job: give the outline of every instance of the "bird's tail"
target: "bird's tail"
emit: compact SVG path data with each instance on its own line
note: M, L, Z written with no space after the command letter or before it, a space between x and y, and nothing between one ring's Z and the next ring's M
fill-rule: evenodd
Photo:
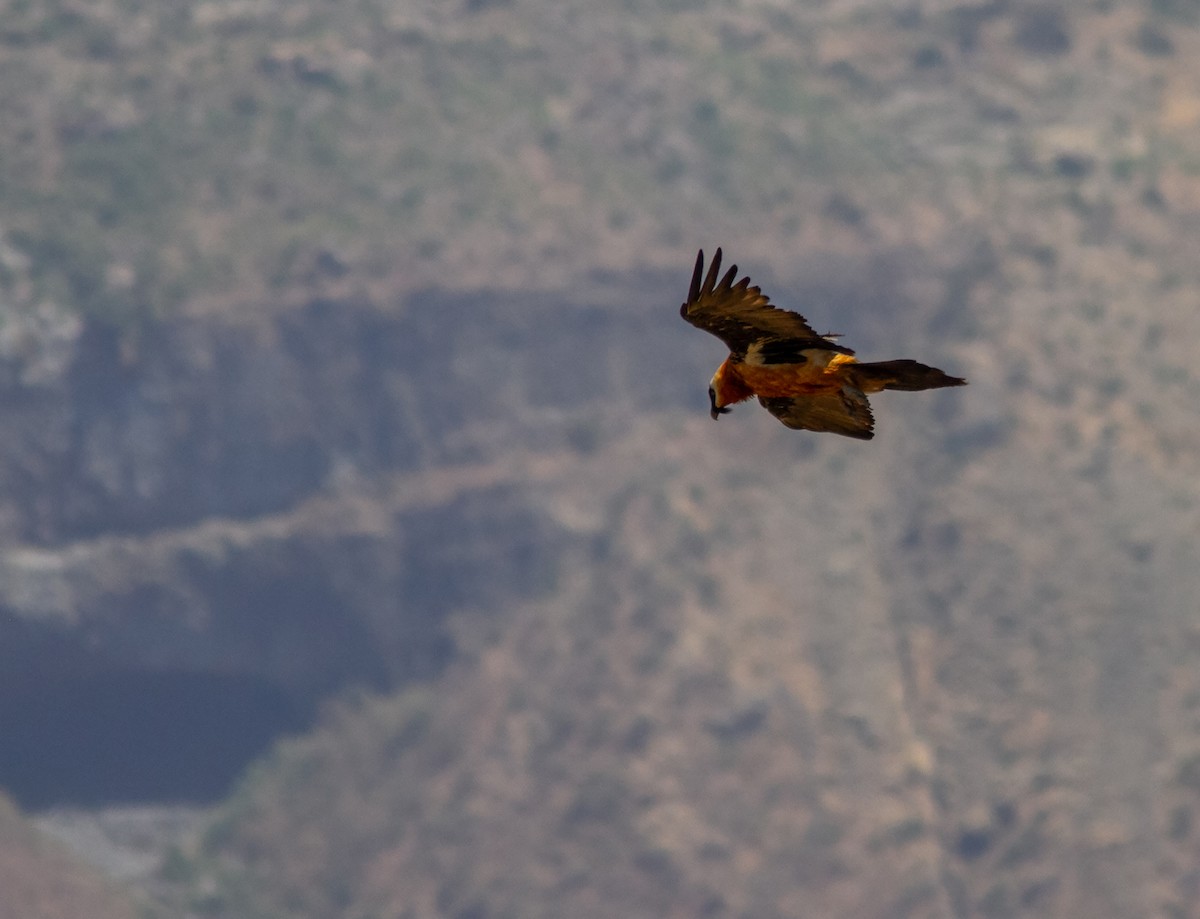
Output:
M908 359L898 359L889 361L855 364L848 367L858 388L864 392L877 392L885 389L892 390L917 391L944 387L966 385L965 379L950 376L939 369Z

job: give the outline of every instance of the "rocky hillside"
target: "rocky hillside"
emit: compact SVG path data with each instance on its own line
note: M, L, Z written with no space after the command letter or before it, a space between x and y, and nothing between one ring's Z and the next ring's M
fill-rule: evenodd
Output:
M24 808L181 800L218 805L197 842L176 847L136 895L164 916L1067 916L1195 915L1200 779L1196 534L1200 530L1197 269L1200 10L1185 2L833 4L662 3L635 16L584 3L494 2L396 7L367 3L23 4L4 20L0 101L14 126L3 141L0 366L0 781ZM722 348L676 318L696 248L719 245L773 295L871 358L917 357L971 378L967 390L878 396L872 444L790 432L750 405L712 424L703 391ZM62 865L22 829L6 847L51 877Z
M4 892L0 913L2 919L74 919L85 916L101 919L134 919L138 914L133 899L123 894L114 883L105 880L96 870L84 868L62 847L41 836L25 823L7 797L0 797L0 885Z

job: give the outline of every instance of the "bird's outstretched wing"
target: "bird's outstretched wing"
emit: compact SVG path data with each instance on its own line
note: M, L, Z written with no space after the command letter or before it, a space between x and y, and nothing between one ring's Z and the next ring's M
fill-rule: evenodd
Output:
M801 314L773 307L758 286L751 286L749 277L744 277L734 284L738 266L734 265L719 278L723 250L718 247L706 274L704 270L704 252L699 250L687 300L681 307L681 316L691 324L712 334L724 341L734 356L744 357L751 344L767 339L787 344L783 349L796 353L804 349L818 348L851 355L853 351L817 334Z
M867 398L863 393L843 388L843 390L791 398L759 398L759 403L789 428L835 433L859 439L868 440L873 438L873 418Z

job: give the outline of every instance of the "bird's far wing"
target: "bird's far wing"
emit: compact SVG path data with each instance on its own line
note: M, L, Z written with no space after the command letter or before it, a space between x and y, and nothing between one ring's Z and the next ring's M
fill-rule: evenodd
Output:
M759 398L759 402L788 428L835 433L859 439L868 440L873 438L873 417L866 395L852 389L799 397Z
M774 308L758 286L752 286L747 276L734 284L738 266L732 265L723 277L719 275L723 251L718 247L705 274L703 249L698 253L687 301L680 307L681 316L691 324L716 336L726 343L734 355L744 355L750 345L765 338L781 339L805 343L806 347L821 348L847 354L855 352L817 334L799 313Z

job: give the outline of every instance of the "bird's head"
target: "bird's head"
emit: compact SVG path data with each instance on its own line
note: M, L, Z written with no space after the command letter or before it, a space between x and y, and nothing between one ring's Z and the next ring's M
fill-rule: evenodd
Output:
M717 400L719 399L716 387L716 381L714 380L713 384L709 387L708 392L710 403L710 415L715 420L722 414L728 413L732 410Z
M713 419L730 412L729 406L743 401L754 395L753 391L746 383L731 360L727 360L719 366L712 378L709 385L710 414Z
M715 420L722 414L730 413L729 405L743 400L751 393L743 386L738 385L739 381L736 375L732 371L726 372L730 362L726 361L719 366L711 379L708 391L710 402L710 415Z

